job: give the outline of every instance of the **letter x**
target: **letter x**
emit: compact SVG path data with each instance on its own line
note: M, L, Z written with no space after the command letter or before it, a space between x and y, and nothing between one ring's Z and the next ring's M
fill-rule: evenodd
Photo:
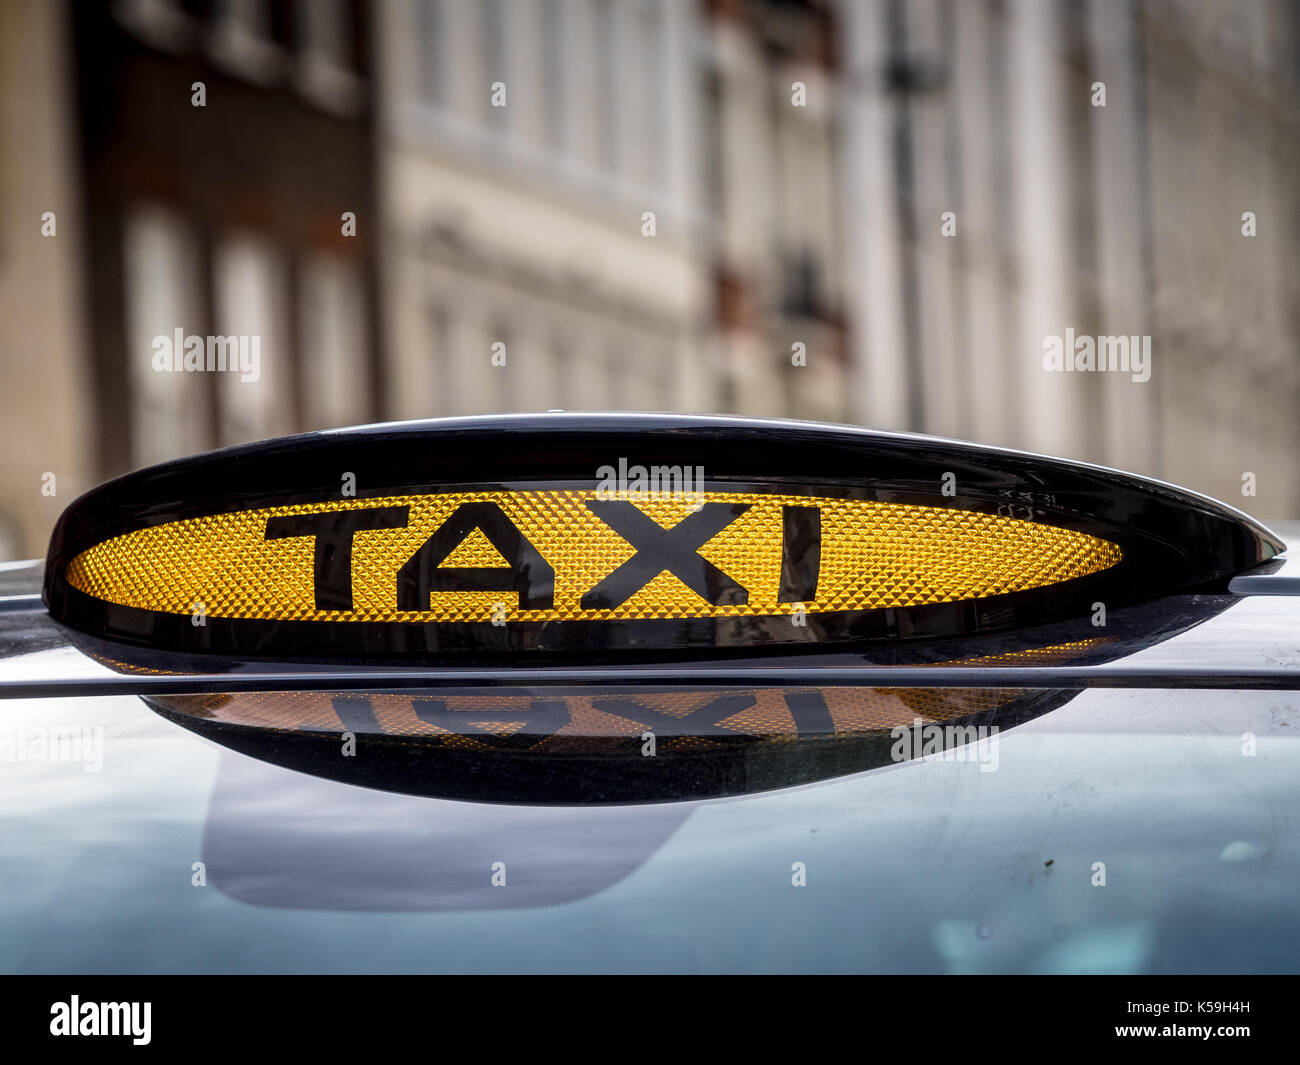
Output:
M587 500L586 507L636 549L635 555L613 571L581 598L582 609L612 609L618 607L662 572L671 572L689 588L713 605L747 603L749 591L698 553L698 549L747 511L751 505L716 502L705 504L670 529L665 529L629 501Z

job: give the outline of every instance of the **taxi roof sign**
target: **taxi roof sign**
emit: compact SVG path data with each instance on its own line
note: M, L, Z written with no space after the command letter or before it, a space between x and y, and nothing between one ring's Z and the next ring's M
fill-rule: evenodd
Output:
M434 653L621 653L638 649L753 648L943 637L1000 630L1080 616L1098 599L1119 603L1204 585L1264 561L1282 548L1275 536L1239 512L1193 493L1096 467L935 439L805 423L658 415L549 415L406 422L298 436L214 452L132 473L81 496L63 515L51 541L44 594L53 617L96 636L152 648L282 658L342 653L361 658L406 658Z

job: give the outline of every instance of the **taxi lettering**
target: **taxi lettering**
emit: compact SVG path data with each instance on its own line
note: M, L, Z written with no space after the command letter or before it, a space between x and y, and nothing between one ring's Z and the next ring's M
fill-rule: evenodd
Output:
M441 591L515 593L520 609L545 610L554 607L555 570L499 505L491 500L462 503L397 571L396 608L405 611L428 611L431 593ZM750 503L707 502L667 529L630 501L594 499L585 501L587 509L636 550L633 555L587 590L580 599L583 610L615 610L661 574L668 571L712 606L747 604L750 591L698 552L706 544L750 509ZM354 538L357 532L406 528L410 517L408 506L390 506L268 517L264 536L266 540L311 536L314 542L313 580L316 610L345 611L353 609L352 564ZM787 505L782 507L782 557L779 602L798 603L816 599L821 537L820 507ZM482 534L506 563L495 567L446 567L442 564L475 532Z

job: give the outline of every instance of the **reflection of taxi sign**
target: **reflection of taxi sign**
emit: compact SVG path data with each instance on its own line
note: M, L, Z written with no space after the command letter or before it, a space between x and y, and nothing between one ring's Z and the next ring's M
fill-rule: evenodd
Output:
M669 801L752 793L917 760L975 761L995 766L999 733L1067 703L1077 692L1048 689L799 688L634 693L624 691L537 695L290 692L146 697L150 705L164 717L222 745L305 773L390 791L481 801L556 804ZM338 757L341 732L365 746L364 758Z
M1207 499L1103 470L943 442L808 425L644 416L563 416L414 423L295 438L216 453L134 474L94 491L69 507L52 541L45 595L54 615L97 634L158 647L276 655L343 650L392 656L436 650L666 648L954 635L1078 616L1098 597L1114 602L1163 594L1267 559L1279 545L1249 519ZM596 475L605 461L626 461L627 450L647 461L703 466L704 483L684 495L606 491ZM355 468L356 496L342 497L337 485ZM581 452L572 446L575 427L585 434Z

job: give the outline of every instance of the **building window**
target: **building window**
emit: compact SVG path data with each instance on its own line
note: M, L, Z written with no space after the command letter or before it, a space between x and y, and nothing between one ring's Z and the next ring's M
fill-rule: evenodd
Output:
M506 84L509 92L507 38L503 0L480 0L480 9L482 20L482 39L483 71L486 83L482 87L483 99L487 102L488 118L496 124L504 125L507 107L498 107L491 104L491 86L498 82Z
M292 431L291 400L292 381L285 314L287 288L283 259L265 238L243 233L230 236L216 248L213 265L217 330L214 344L239 355L239 369L231 369L228 353L227 370L214 370L218 392L218 438L222 446L282 435Z
M564 151L568 138L566 103L566 49L565 0L543 0L542 8L543 32L543 86L547 143L558 152Z
M822 262L811 250L806 249L781 256L781 311L787 317L805 319L817 319L823 317L827 302L823 293Z
M342 0L299 0L296 13L300 32L300 47L297 59L296 82L300 92L321 107L343 114L354 114L360 106L362 88L360 79L352 67L353 58L351 45L355 38L350 6Z
M557 333L551 341L551 357L554 384L552 406L557 409L568 409L572 407L576 393L574 348L571 337L563 333Z
M667 80L666 29L664 13L661 0L646 0L640 10L640 38L643 43L641 100L644 112L645 143L656 147L651 149L644 160L647 178L656 183L666 176L669 145L665 105L665 88Z
M626 336L615 335L600 345L598 356L604 365L606 383L604 405L611 410L623 410L628 409L631 376L635 371L636 361L633 346Z
M198 246L189 227L178 213L151 205L132 208L127 217L124 236L127 373L131 382L132 408L130 415L133 465L144 466L204 450L210 446L208 434L209 391L205 373L183 371L184 339L207 331L203 319Z
M415 47L419 69L419 92L423 100L434 105L444 104L447 88L445 83L442 44L445 32L445 13L442 8L442 0L418 0L418 35Z
M617 59L617 38L613 0L595 0L596 98L597 164L612 174L617 164L617 108L619 104L617 85L619 70Z
M502 351L506 359L505 365L491 364L491 369L496 378L496 401L490 412L502 412L514 410L516 401L514 383L518 375L517 354L513 348L512 332L508 324L500 318L492 319L488 329L489 343L489 358ZM497 348L498 342L503 347Z
M193 27L188 10L173 0L117 0L113 7L113 11L118 20L132 33L153 46L164 50L178 52L188 47L193 38Z
M267 5L261 0L221 0L215 7L214 27L208 47L213 59L231 73L261 85L272 85L279 76L281 54L272 37Z
M365 326L366 312L358 269L354 264L334 256L316 255L306 261L302 270L300 297L300 333L303 353L300 377L303 385L304 428L315 429L355 424L364 419L369 408Z
M431 359L431 378L434 392L430 398L431 409L437 414L452 415L457 413L455 388L456 370L453 362L451 318L445 306L434 304L429 311L429 348Z

